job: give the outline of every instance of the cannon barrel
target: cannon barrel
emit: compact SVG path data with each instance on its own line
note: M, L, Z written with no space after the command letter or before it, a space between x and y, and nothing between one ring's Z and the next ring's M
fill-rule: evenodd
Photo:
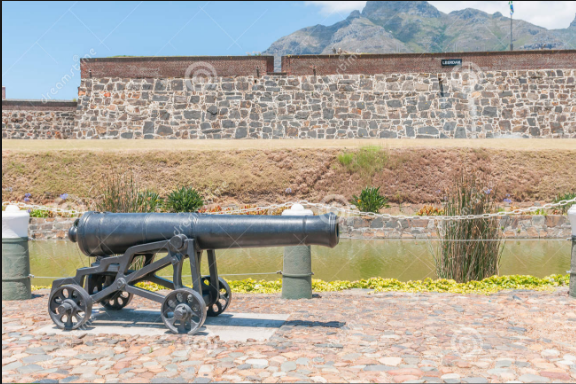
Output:
M339 242L338 217L332 213L321 216L304 216L300 217L280 216L248 216L206 215L191 213L180 213L176 214L166 213L132 214L88 212L75 222L69 233L70 240L77 243L84 254L91 257L124 254L128 248L139 245L168 240L177 235L184 235L196 241L199 249L210 250L237 248L278 247L304 245L317 245L334 248Z

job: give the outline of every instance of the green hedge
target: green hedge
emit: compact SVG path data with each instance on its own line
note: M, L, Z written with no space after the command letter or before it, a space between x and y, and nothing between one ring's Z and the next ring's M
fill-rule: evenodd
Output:
M374 278L352 282L348 281L342 281L326 282L318 280L313 280L313 289L317 292L335 292L353 289L369 289L375 292L407 292L411 293L428 292L436 292L470 294L493 294L503 290L516 290L521 289L525 290L546 291L553 290L558 287L569 285L569 275L554 275L543 278L528 276L514 275L512 276L495 276L479 281L474 281L466 283L458 283L453 280L442 279L438 280L427 279L423 281L415 281L403 282L393 279ZM282 289L282 281L257 281L249 279L240 281L230 281L229 284L233 292L238 293L271 294L280 293ZM163 288L151 283L141 283L137 286L153 291L161 290ZM41 289L46 289L50 287L33 287L33 291Z

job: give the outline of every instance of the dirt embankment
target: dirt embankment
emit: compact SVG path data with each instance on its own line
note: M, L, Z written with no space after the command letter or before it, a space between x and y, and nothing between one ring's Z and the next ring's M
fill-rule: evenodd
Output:
M326 201L332 195L343 195L347 200L367 185L376 186L394 202L405 202L417 204L438 202L442 190L448 187L455 171L462 165L479 170L487 175L491 181L490 187L494 188L503 196L510 194L515 201L550 201L554 196L576 190L576 150L552 150L518 151L505 149L433 148L398 148L385 150L384 168L370 176L348 171L337 159L346 150L330 148L316 149L294 149L175 151L148 150L130 151L76 151L58 150L36 151L17 151L3 150L2 155L2 175L3 201L11 199L22 200L26 193L31 193L36 203L48 202L65 193L81 199L92 199L100 195L102 190L102 178L115 173L133 173L141 186L165 194L177 187L191 185L204 192L209 201L222 204L233 203L272 203L306 199L312 202Z

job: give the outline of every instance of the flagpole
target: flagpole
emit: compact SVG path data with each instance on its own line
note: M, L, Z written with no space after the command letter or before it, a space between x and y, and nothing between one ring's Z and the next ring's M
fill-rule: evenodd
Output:
M511 16L510 21L511 19L510 26L510 50L512 51L514 50L513 43L513 16L511 13Z
M510 10L510 51L512 51L514 50L513 41L513 16L514 12L513 1L511 1L509 2Z

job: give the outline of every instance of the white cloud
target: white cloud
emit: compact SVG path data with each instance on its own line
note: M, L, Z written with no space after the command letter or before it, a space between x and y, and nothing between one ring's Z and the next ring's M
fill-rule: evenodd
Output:
M365 7L366 1L305 1L305 4L308 5L317 6L321 8L321 12L325 15L329 15L343 13L347 16L347 13L351 12L355 10L361 10Z
M550 29L567 28L575 18L576 12L576 1L515 1L514 4L515 11L514 18L524 20L536 25ZM481 10L490 14L500 12L505 16L509 16L509 7L507 1L431 1L429 2L441 11L446 13L467 8L472 8ZM354 10L362 10L367 1L305 1L306 5L319 7L321 12L326 15L337 14L341 14L344 18L350 12Z

